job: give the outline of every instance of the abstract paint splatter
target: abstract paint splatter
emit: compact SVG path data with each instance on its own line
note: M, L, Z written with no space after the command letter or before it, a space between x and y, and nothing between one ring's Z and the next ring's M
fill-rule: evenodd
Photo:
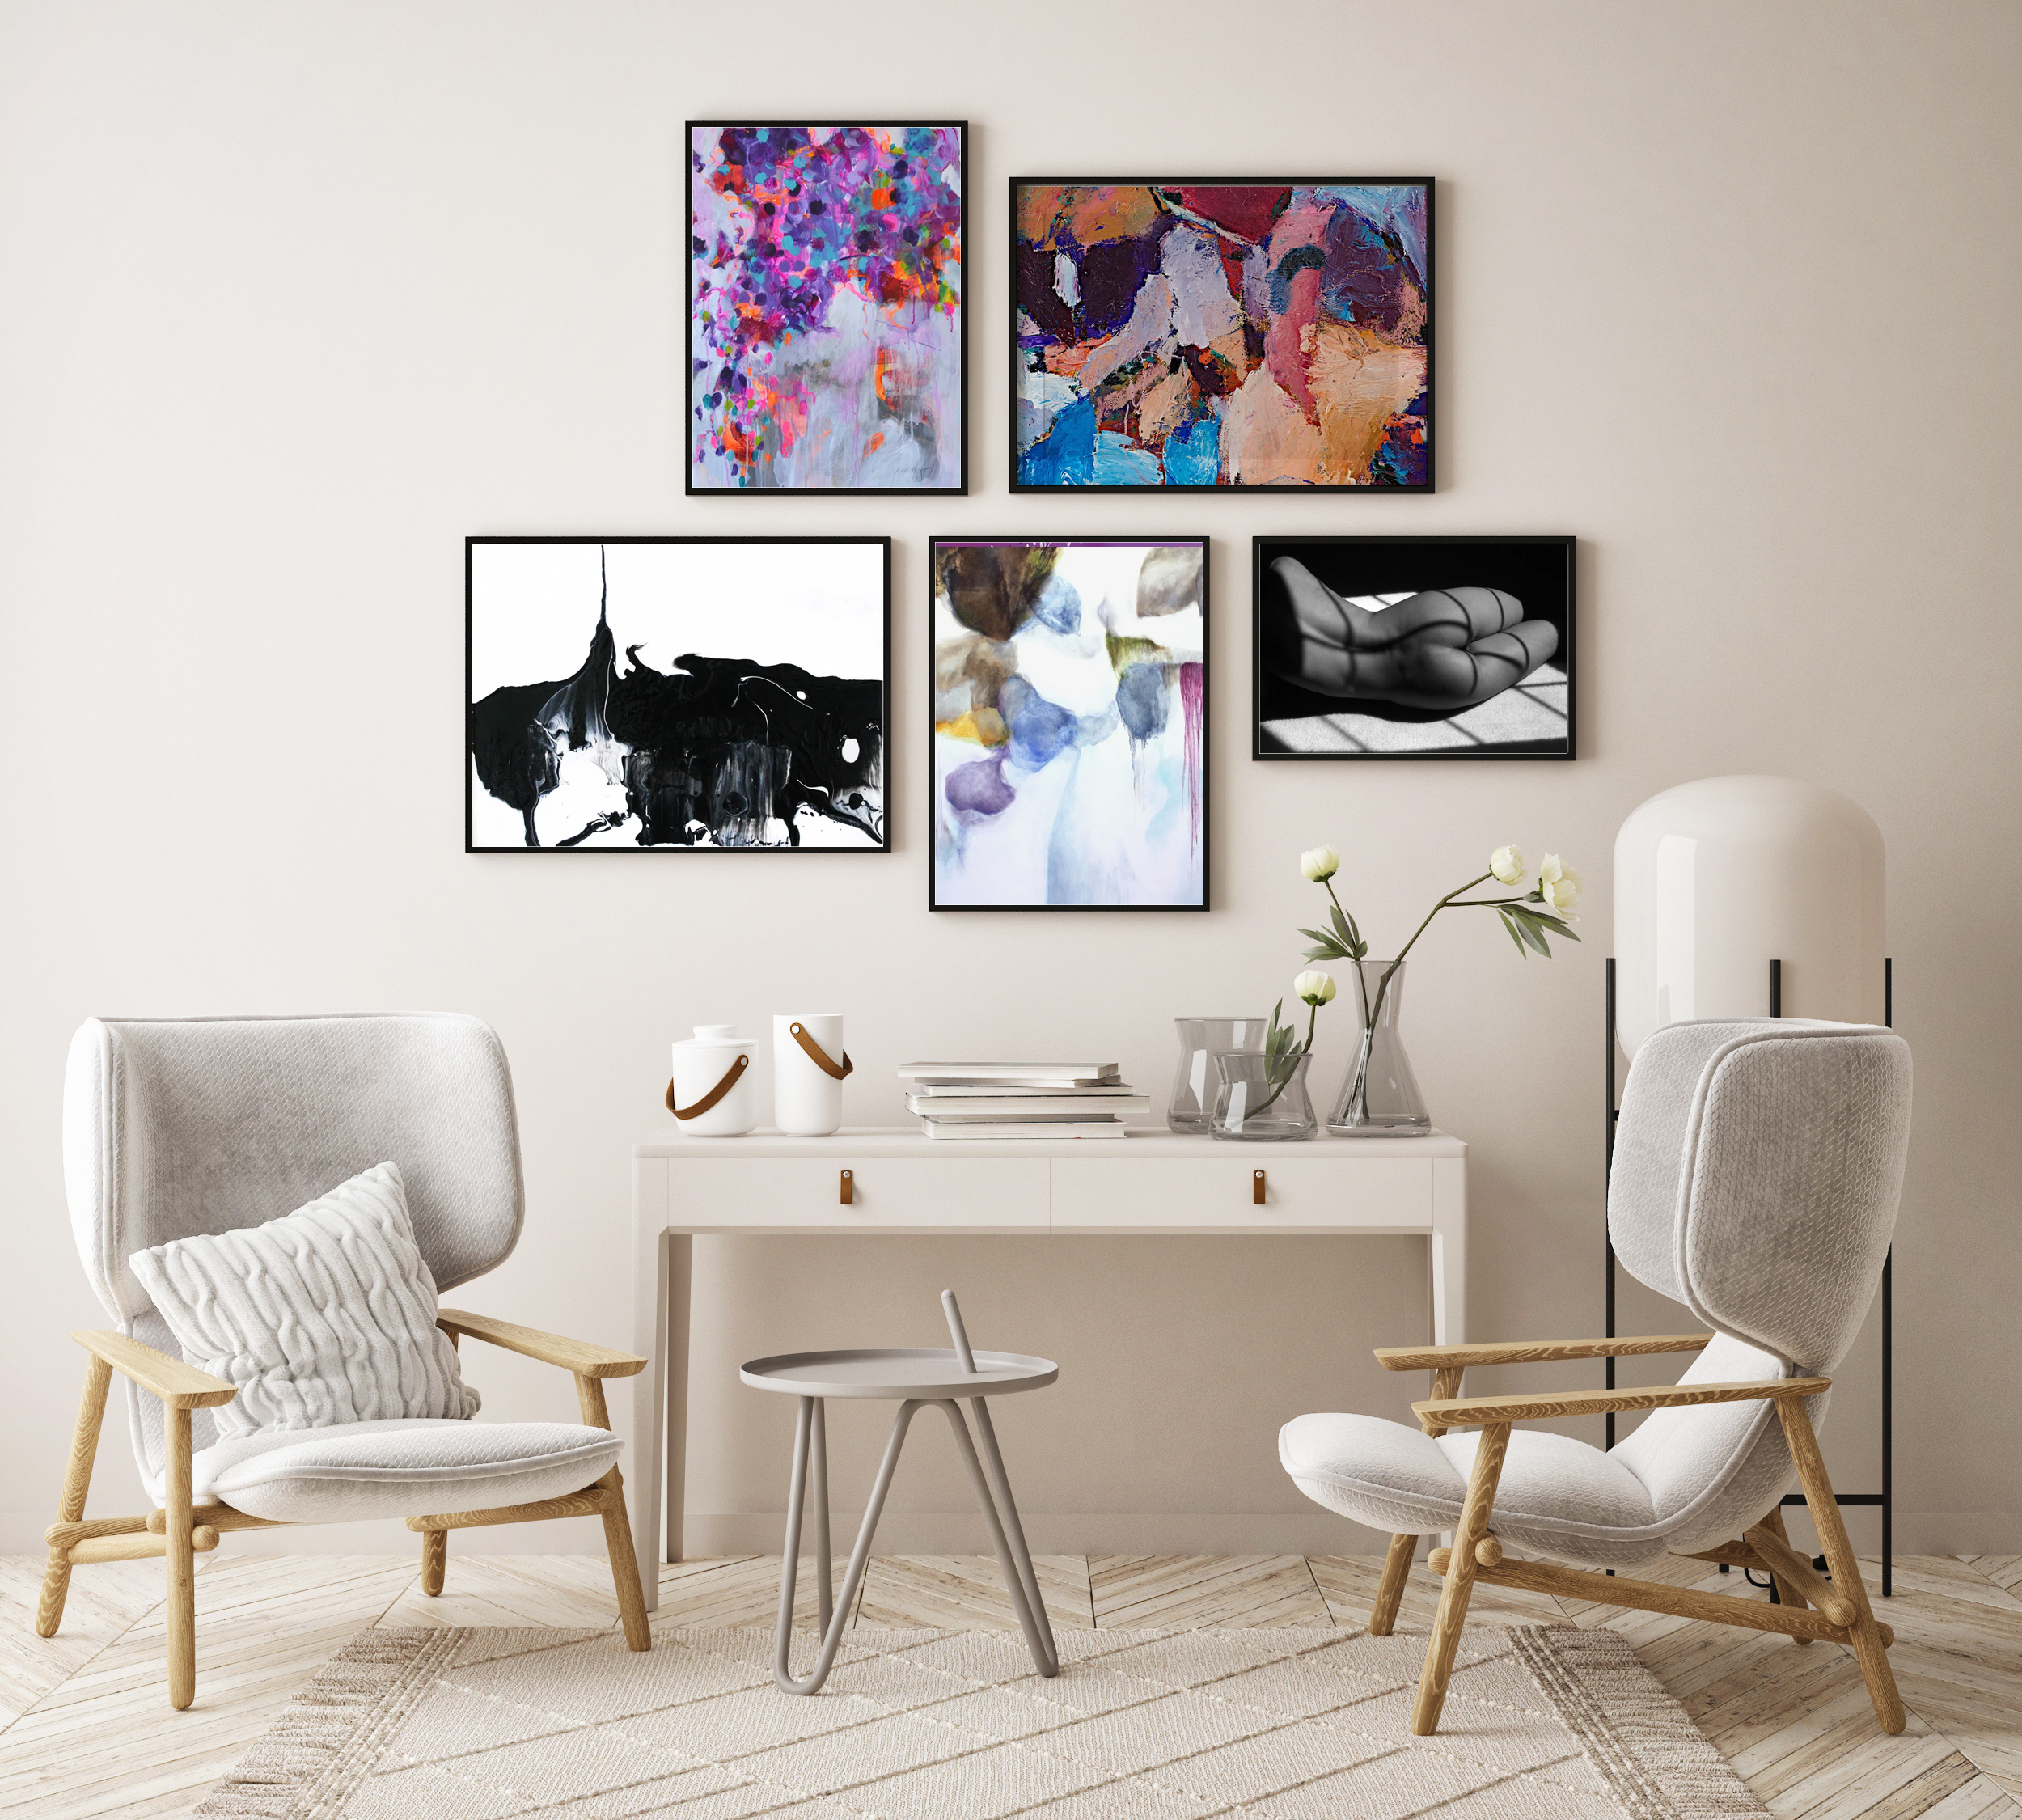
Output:
M1430 180L1254 184L1093 184L1023 179L1013 184L1015 282L1014 485L1017 489L1209 487L1430 489Z
M471 540L468 546L470 708L467 845L473 850L535 848L884 849L889 541L863 539Z
M962 271L963 125L797 125L690 123L689 489L964 490Z
M935 540L932 547L934 680L933 907L1206 908L1205 540L1154 541Z

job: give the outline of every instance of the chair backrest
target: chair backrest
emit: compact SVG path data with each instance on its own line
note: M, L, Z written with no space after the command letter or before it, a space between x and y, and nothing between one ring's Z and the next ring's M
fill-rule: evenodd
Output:
M1625 1091L1609 1193L1609 1231L1619 1259L1640 1281L1683 1303L1719 1335L1685 1373L1682 1382L1749 1381L1832 1371L1851 1348L1873 1298L1894 1226L1907 1146L1912 1074L1907 1044L1883 1028L1777 1018L1683 1023L1657 1030L1638 1051ZM1732 1539L1789 1489L1795 1475L1780 1427L1766 1401L1655 1411L1613 1453L1645 1484L1669 1548L1687 1551ZM1827 1395L1806 1403L1813 1425L1822 1425Z
M174 1354L178 1348L128 1263L133 1253L177 1238L256 1225L286 1214L359 1171L389 1159L400 1165L420 1251L442 1290L495 1268L514 1248L523 1216L523 1187L510 1070L497 1036L480 1020L458 1015L391 1014L313 1017L87 1021L72 1040L66 1077L63 1125L66 1193L76 1241L93 1289L125 1334ZM151 1397L134 1398L136 1449L147 1471L159 1469L159 1413ZM195 1441L205 1445L215 1433L206 1412L197 1412Z
M1766 1018L1676 1024L1656 1031L1638 1053L1624 1093L1609 1195L1609 1231L1620 1262L1641 1282L1681 1302L1709 1327L1807 1372L1830 1372L1850 1349L1872 1301L1893 1234L1907 1149L1911 1091L1910 1052L1901 1038L1879 1026Z

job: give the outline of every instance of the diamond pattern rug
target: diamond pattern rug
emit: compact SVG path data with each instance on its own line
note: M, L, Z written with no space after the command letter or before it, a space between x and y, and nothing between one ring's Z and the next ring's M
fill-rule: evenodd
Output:
M823 1692L798 1699L774 1688L769 1629L671 1629L635 1656L613 1631L448 1629L369 1631L334 1659L199 1810L199 1820L503 1820L532 1814L586 1820L1703 1820L1766 1812L1613 1631L1551 1627L1467 1629L1438 1735L1415 1739L1408 1723L1425 1637L1322 1629L1062 1632L1060 1674L1041 1678L1015 1633L855 1628Z

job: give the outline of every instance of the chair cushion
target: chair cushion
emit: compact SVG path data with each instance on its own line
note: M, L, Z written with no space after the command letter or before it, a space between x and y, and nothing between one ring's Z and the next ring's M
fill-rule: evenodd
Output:
M605 1428L556 1423L477 1424L461 1420L383 1420L339 1424L312 1432L272 1430L226 1438L193 1456L192 1479L197 1500L218 1500L247 1514L285 1522L324 1522L381 1517L405 1517L529 1503L580 1491L601 1478L617 1460L623 1443ZM150 1487L158 1505L163 1496L159 1475Z
M268 1430L297 1431L387 1420L469 1417L480 1405L477 1394L463 1383L455 1348L436 1326L437 1289L416 1243L399 1166L389 1161L359 1174L294 1212L258 1226L177 1239L132 1255L131 1266L190 1363L237 1385L240 1395L216 1413L219 1438Z
M1478 1442L1478 1430L1459 1431L1436 1439L1405 1425L1356 1414L1312 1414L1297 1418L1281 1430L1279 1450L1286 1471L1309 1497L1342 1514L1390 1534L1429 1534L1457 1526ZM1635 1475L1608 1454L1574 1439L1548 1431L1514 1429L1497 1491L1492 1526L1498 1537L1528 1553L1584 1565L1637 1568L1660 1560L1666 1548L1648 1494Z

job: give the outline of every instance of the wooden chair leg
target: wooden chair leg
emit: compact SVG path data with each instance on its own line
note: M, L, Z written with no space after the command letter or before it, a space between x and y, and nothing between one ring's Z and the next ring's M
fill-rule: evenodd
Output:
M1392 1634L1419 1538L1415 1534L1398 1534L1391 1538L1377 1593L1371 1612L1368 1629L1373 1636L1386 1636Z
M78 1414L70 1456L66 1466L57 1522L69 1524L82 1521L112 1374L112 1367L95 1355L89 1355L86 1382ZM36 1632L43 1638L53 1637L58 1630L65 1606L71 1567L68 1544L60 1548L52 1544L37 1611Z
M430 1597L441 1596L446 1579L447 1531L437 1530L424 1531L422 1543L421 1586L425 1594Z
M193 1702L195 1690L194 1577L191 1416L188 1408L164 1408L165 1447L164 1505L166 1534L167 1664L170 1704L176 1710L187 1709Z
M628 1648L637 1653L651 1649L652 1638L627 1508L622 1495L623 1478L615 1465L596 1484L615 1493L603 1516L607 1550ZM586 1425L611 1428L602 1381L579 1374L576 1378L581 1407Z
M1838 1506L1825 1462L1801 1398L1784 1395L1775 1399L1775 1405L1831 1574L1834 1589L1851 1602L1855 1611L1851 1640L1877 1717L1885 1733L1894 1735L1906 1729L1906 1713L1886 1656L1886 1648Z
M1776 1585L1779 1602L1795 1609L1805 1609L1808 1602L1800 1591L1791 1583L1772 1572L1771 1577ZM1782 1539L1788 1541L1787 1533L1779 1501L1762 1521L1762 1526ZM1796 1637L1792 1640L1796 1643L1808 1645L1813 1640L1808 1637Z
M1444 1704L1478 1568L1477 1547L1489 1531L1495 1492L1508 1444L1509 1423L1487 1424L1482 1430L1467 1495L1449 1555L1441 1599L1432 1630L1411 1722L1413 1735L1428 1736L1435 1733Z

